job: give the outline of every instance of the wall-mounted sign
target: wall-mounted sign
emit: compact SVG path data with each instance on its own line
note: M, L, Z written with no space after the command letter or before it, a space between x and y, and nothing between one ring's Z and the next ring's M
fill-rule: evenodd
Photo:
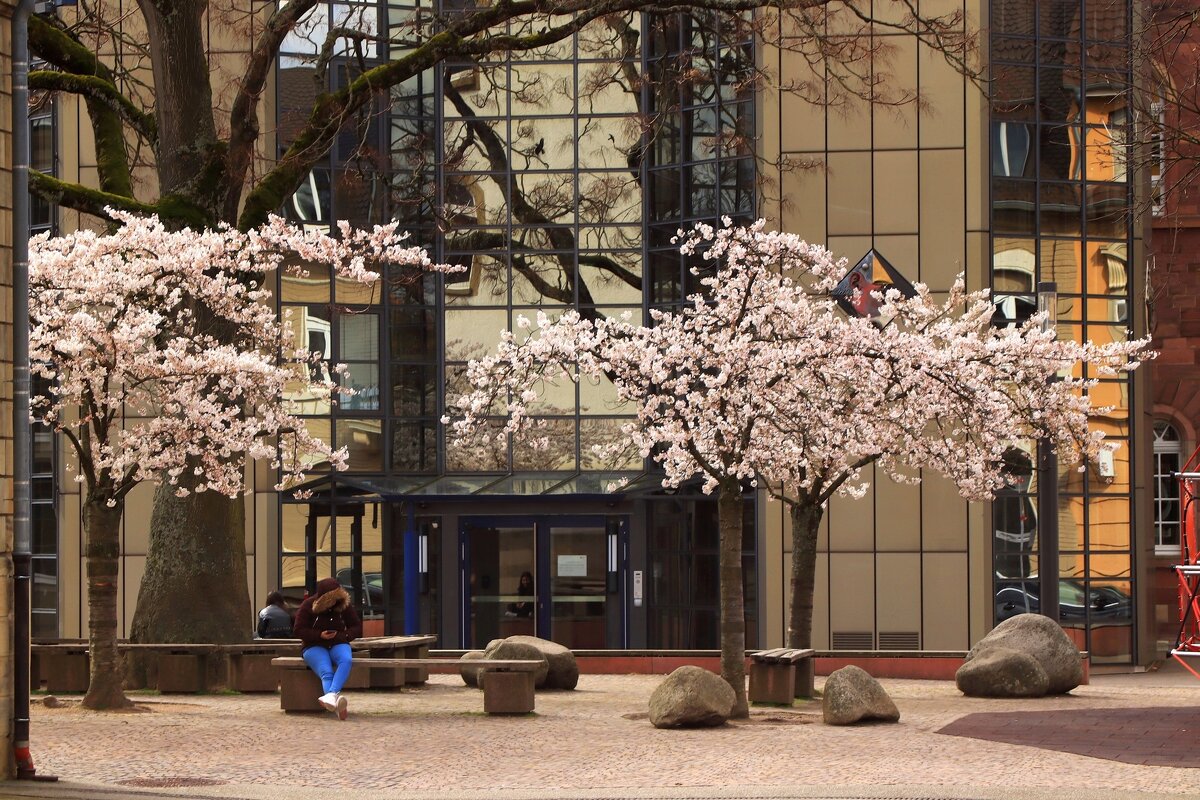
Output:
M559 555L557 559L557 573L559 577L587 577L587 555Z

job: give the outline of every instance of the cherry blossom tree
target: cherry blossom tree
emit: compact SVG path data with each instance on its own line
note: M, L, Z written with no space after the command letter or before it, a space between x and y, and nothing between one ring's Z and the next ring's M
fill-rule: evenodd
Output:
M527 410L558 380L612 380L619 401L636 408L638 418L625 429L630 440L663 468L666 487L701 475L705 493L717 493L720 524L722 674L738 695L737 713L745 715L744 658L745 640L740 549L742 487L762 486L790 505L794 534L790 646L809 646L817 534L826 502L837 492L859 497L866 489L863 470L872 464L899 481L912 481L921 467L946 474L966 497L982 499L1006 485L1003 454L1013 439L1048 435L1064 460L1096 459L1105 447L1102 432L1089 429L1088 419L1107 410L1092 406L1085 392L1099 376L1134 368L1144 356L1144 340L1101 345L1059 341L1034 318L1021 328L993 328L993 307L986 291L966 293L961 278L940 302L922 285L911 298L894 289L873 293L881 314L873 319L845 316L833 292L847 267L824 249L789 234L765 231L764 223L735 228L727 219L723 228L701 225L681 239L681 249L704 267L703 288L680 313L652 311L649 327L616 319L589 320L570 310L558 318L519 319L520 332L505 332L496 354L472 362L467 374L472 390L456 400L448 421L458 442L471 442L500 430L546 446ZM1087 363L1090 377L1084 380L1079 365Z
M179 494L214 492L236 498L244 489L245 458L268 460L280 473L279 490L300 482L306 466L319 459L343 469L347 455L312 436L288 407L288 396L331 398L340 391L334 378L310 367L321 356L296 345L291 326L279 321L262 277L279 268L303 272L301 265L324 265L351 279L370 283L379 277L370 267L388 262L416 270L435 269L423 249L407 246L393 224L366 232L343 227L341 239L294 228L277 217L245 234L227 226L206 230L168 230L157 217L142 218L110 208L122 227L115 235L83 230L62 238L36 237L31 244L31 363L50 388L32 401L32 416L62 434L76 457L76 480L84 485L83 511L89 615L90 685L83 704L90 708L116 708L130 705L122 690L122 671L116 647L119 530L127 495L139 483L165 481Z

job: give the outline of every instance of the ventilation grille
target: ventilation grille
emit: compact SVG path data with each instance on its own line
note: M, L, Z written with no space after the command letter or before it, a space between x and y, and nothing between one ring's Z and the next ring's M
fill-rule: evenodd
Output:
M879 650L911 650L915 651L920 649L920 637L918 632L879 632Z
M873 634L870 632L832 632L832 646L833 650L870 650L874 648Z

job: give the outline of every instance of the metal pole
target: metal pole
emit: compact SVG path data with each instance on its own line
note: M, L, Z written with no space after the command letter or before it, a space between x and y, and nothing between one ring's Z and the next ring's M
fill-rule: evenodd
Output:
M1038 464L1038 547L1039 603L1040 613L1058 622L1060 621L1059 594L1059 504L1057 479L1058 465L1057 457L1049 437L1042 437L1038 442L1037 452ZM1046 315L1042 323L1044 332L1056 328L1057 306L1057 288L1055 282L1039 282L1037 286L1038 310ZM1048 379L1053 382L1057 376L1053 376Z
M36 774L29 748L30 658L30 617L32 562L31 491L31 427L29 417L30 374L29 370L28 247L29 219L28 175L29 157L28 88L28 22L35 0L19 0L11 18L12 92L12 173L13 229L12 233L13 445L14 518L13 523L14 608L13 645L13 752L18 778L33 778Z
M1057 456L1049 440L1043 437L1038 442L1038 469L1039 483L1038 506L1038 523L1037 527L1039 547L1038 567L1039 581L1039 601L1040 613L1056 621L1060 621L1059 606L1059 538L1057 470L1058 463Z

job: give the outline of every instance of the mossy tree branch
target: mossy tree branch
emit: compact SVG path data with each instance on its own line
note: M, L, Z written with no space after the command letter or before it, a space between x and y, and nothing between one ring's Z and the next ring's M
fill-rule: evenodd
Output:
M100 194L128 200L133 199L132 176L127 153L123 120L129 115L132 127L140 133L144 130L154 131L154 126L145 127L146 115L117 90L111 71L86 47L69 32L35 15L29 19L29 42L32 53L64 71L37 70L30 74L30 86L56 91L68 91L84 96L95 139ZM42 192L52 187L45 181L35 180L31 171L30 186L35 192L49 200L85 213L94 213L94 202L78 192L63 192L60 187L54 187L54 196ZM102 204L98 216L105 217ZM82 200L80 205L73 204L76 199Z
M60 179L35 170L29 170L30 189L53 203L107 220L113 220L105 209L109 207L141 215L156 214L169 224L199 228L208 224L204 211L187 200L176 195L165 195L154 203L147 203L128 196L120 195Z
M244 76L230 111L230 133L226 172L227 184L223 211L225 218L231 220L236 217L243 185L260 133L257 111L258 103L282 42L302 18L317 5L318 0L294 0L279 8L271 15L251 54Z
M103 104L117 114L137 132L148 143L153 145L157 137L156 123L153 116L141 110L109 81L96 76L46 70L36 70L29 73L29 85L31 89L58 92L74 93Z

